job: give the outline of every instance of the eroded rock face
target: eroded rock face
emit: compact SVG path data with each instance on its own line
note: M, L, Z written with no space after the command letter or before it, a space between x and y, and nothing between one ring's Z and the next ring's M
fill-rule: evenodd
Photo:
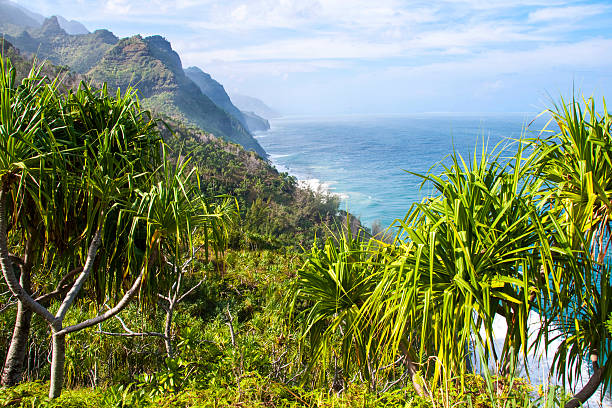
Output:
M239 109L234 106L224 88L221 84L212 78L209 73L203 72L199 67L190 67L185 70L185 74L199 87L203 94L207 96L219 107L228 113L241 123L246 128L250 131L254 130L248 126L248 122Z
M137 88L143 104L152 109L195 125L222 138L241 145L248 150L252 150L265 157L266 153L248 131L245 124L212 101L183 71L180 57L172 48L170 43L161 36L143 37L138 35L119 40L88 73L88 77L99 86L106 81L109 90L124 89L130 86Z

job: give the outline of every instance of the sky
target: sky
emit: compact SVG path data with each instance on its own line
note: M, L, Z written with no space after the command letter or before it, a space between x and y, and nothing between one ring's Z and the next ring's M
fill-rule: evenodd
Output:
M195 65L209 73L229 91L257 97L284 114L330 115L339 114L396 114L430 112L538 112L570 94L612 98L612 1L514 0L448 0L434 1L362 0L15 0L21 5L46 16L56 14L82 22L90 31L105 27L119 36L160 34L169 40L180 56L184 67Z

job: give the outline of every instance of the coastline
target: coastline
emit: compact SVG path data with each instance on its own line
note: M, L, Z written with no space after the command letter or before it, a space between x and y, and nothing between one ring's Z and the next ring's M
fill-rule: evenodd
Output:
M346 201L349 197L347 193L335 191L333 185L337 183L333 180L327 181L322 181L321 179L314 177L309 177L297 172L293 169L282 164L277 159L291 156L291 154L272 154L267 151L267 159L279 173L286 173L296 178L298 186L304 189L308 189L316 193L334 196ZM253 133L253 137L258 140L266 137L268 132L272 129L272 121L270 121L271 125L270 129L266 131L260 131Z

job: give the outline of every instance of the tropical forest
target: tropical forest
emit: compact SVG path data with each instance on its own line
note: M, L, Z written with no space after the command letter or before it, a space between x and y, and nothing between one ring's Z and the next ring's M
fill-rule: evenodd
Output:
M66 34L54 17L38 28L21 31L5 27L0 64L0 356L2 363L0 407L502 407L515 408L599 406L612 387L612 285L610 256L612 237L612 118L603 99L579 95L555 100L541 115L546 124L534 134L492 145L481 139L470 155L451 150L432 170L415 174L430 193L405 208L404 216L383 227L368 227L342 206L339 196L302 185L296 177L276 169L251 133L254 123L265 128L268 120L225 105L223 88L200 69L182 70L179 57L162 36L118 38L106 30L77 35ZM545 351L553 362L546 372L529 369L528 359ZM203 95L206 88L221 93L218 100Z

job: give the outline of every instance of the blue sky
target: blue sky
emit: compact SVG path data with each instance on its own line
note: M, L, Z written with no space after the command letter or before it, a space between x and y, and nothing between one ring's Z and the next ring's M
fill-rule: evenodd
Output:
M286 114L350 114L375 113L540 111L561 95L568 95L575 89L587 95L612 97L612 1L488 0L401 1L391 0L15 0L20 4L44 15L56 14L83 22L89 30L108 28L119 36L160 34L167 38L181 57L184 66L197 65L223 84L228 90L258 97Z

